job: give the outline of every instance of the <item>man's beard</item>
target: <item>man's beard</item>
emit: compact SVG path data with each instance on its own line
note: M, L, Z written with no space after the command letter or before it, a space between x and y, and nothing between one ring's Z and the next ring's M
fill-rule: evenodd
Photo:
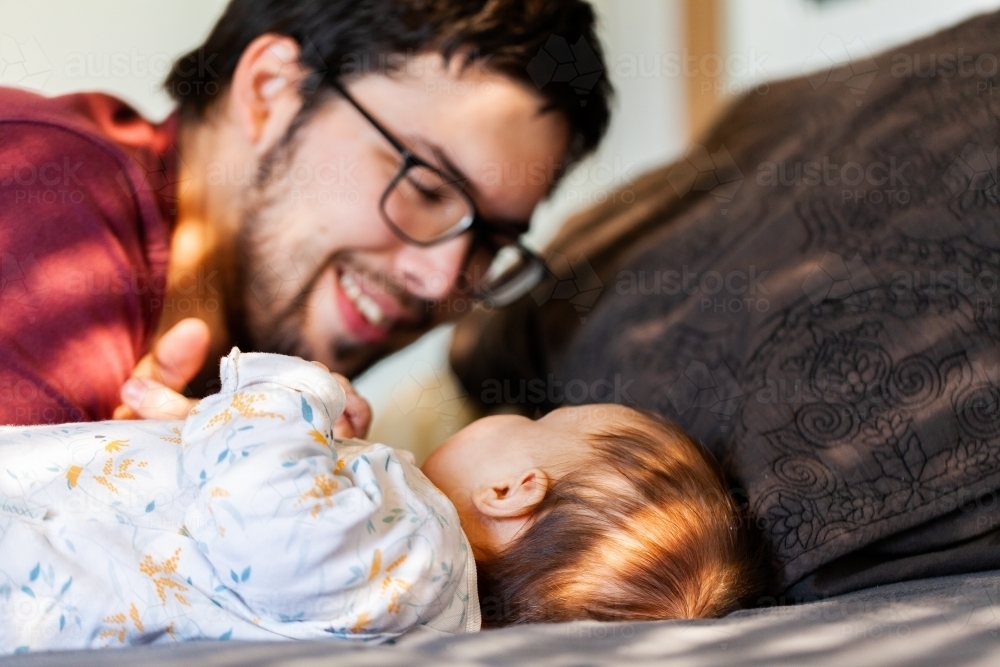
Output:
M309 256L309 248L287 248L282 243L281 234L283 230L280 218L268 216L269 208L259 208L244 215L236 245L237 267L236 284L239 290L240 320L249 349L306 357L315 356L316 351L308 350L301 335L308 312L308 301L329 261Z
M336 371L349 375L359 372L381 357L415 339L423 328L422 324L378 344L359 343L344 337L323 343L327 349L316 349L302 336L310 308L310 300L327 271L333 267L354 269L369 279L388 281L367 269L346 251L330 253L324 248L318 249L306 231L291 226L285 202L290 200L292 186L282 176L293 162L296 147L294 139L297 130L294 125L288 136L263 158L254 182L246 194L231 257L230 279L225 300L227 324L236 345L248 350L279 353L311 359L326 357L336 360ZM327 307L335 308L332 293Z
M302 334L309 312L309 300L325 272L338 261L338 257L320 253L308 240L291 236L297 231L290 228L281 201L290 196L286 188L279 185L257 183L249 194L236 237L234 251L234 292L229 316L240 336L240 343L249 349L312 358L320 356L323 351L310 349ZM333 350L325 350L336 358L354 356L359 346L350 340L330 341Z

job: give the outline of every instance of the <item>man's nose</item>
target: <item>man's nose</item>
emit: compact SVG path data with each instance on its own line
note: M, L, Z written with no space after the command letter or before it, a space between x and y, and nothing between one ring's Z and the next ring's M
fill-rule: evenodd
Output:
M443 243L428 247L422 247L409 244L400 249L395 258L395 271L397 275L402 276L403 286L408 292L417 297L428 300L444 299L453 289L465 262L471 241L470 235L466 234Z

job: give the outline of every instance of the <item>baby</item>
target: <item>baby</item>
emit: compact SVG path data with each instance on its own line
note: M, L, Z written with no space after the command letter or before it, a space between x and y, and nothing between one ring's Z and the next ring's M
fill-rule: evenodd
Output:
M385 446L335 438L367 430L367 407L345 380L298 358L233 351L222 363L222 392L204 399L184 422L113 422L0 430L0 652L109 646L207 638L255 640L339 637L378 643L417 628L450 633L478 631L483 620L490 625L585 618L603 620L689 618L719 615L733 608L759 588L761 568L747 544L745 526L711 458L676 427L621 406L562 408L537 421L502 415L479 420L446 441L418 471L411 458Z

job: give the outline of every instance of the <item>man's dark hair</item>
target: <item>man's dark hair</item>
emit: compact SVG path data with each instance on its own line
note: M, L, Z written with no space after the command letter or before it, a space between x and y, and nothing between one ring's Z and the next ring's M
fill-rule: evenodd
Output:
M306 82L304 92L321 92L332 79L346 79L367 73L390 71L400 59L391 56L436 52L447 58L467 52L467 64L482 63L489 69L538 87L548 109L565 114L573 136L567 161L573 162L597 147L609 124L612 89L606 74L602 49L596 36L594 9L584 0L232 0L204 45L177 60L166 82L166 89L179 104L182 118L201 118L217 96L228 88L241 55L254 39L269 32L290 37L300 43L302 64L314 73Z

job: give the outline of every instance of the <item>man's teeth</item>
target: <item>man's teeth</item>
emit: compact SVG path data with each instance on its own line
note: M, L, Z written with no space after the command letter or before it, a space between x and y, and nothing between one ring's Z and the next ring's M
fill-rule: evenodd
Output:
M371 324L377 326L382 326L386 319L385 315L381 308L376 301L362 291L361 287L357 283L353 275L345 273L341 273L340 282L343 292L348 298L357 308L364 318Z

